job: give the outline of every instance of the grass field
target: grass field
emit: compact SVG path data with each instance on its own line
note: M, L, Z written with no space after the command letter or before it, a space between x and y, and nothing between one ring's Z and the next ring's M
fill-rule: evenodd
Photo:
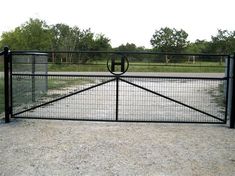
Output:
M129 68L128 72L186 72L201 73L199 72L208 73L220 73L224 72L225 66L224 64L220 64L219 62L198 62L194 64L190 63L158 63L136 62L130 62ZM48 66L48 71L53 71L64 72L62 71L70 72L74 71L75 72L80 72L78 71L85 72L105 72L109 70L107 70L106 61L101 61L97 62L93 62L85 64L68 64L64 63L60 64L55 64L49 63ZM0 64L0 71L3 71L3 64ZM22 67L24 67L23 64Z
M195 64L181 63L171 63L167 64L163 63L149 63L131 62L129 66L129 72L185 72L189 73L187 72L201 73L199 72L208 73L219 73L224 72L225 65L221 65L217 62L199 62ZM86 71L91 72L106 72L107 70L106 62L97 62L99 63L81 64L49 64L48 69L50 71L73 71L77 72L82 71L82 72Z

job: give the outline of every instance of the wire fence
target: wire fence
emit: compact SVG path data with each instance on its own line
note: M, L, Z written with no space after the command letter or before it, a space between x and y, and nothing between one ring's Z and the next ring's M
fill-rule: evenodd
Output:
M139 78L125 77L121 80L124 82L120 85L120 113L119 118L120 120L141 121L158 121L167 122L165 121L174 122L174 121L181 122L221 122L225 118L226 104L226 98L223 85L226 84L226 80L221 79L206 79L200 78L196 79L186 78Z
M15 74L28 74L32 75L30 77L26 77L14 76L12 78L13 106L16 106L20 104L31 103L35 102L36 100L37 99L41 97L41 95L46 93L48 88L48 81L46 76L39 78L34 76L34 74L47 74L48 70L48 59L47 54L42 54L36 55L38 54L26 55L21 54L19 55L13 55L12 58L12 73Z
M126 52L96 52L89 51L85 52L50 52L42 53L38 52L42 58L46 56L48 65L48 71L54 72L58 71L71 72L107 72L107 60L114 56L124 56L128 58L130 64L128 72L179 72L208 73L224 73L226 67L226 63L227 55L204 55L200 54L196 55L190 54L174 54L152 53L142 52L144 53ZM22 69L28 70L30 68L33 61L32 56L36 56L37 58L35 61L37 65L36 69L42 69L39 67L44 65L43 60L39 59L39 55L36 55L35 52L20 52L14 51L13 56L19 58L16 62L22 62L22 64L19 63Z
M101 53L87 52L50 52L44 53L12 52L12 103L13 117L30 118L62 119L81 120L141 121L172 122L222 123L225 123L227 112L227 91L228 79L226 75L226 71L228 58L224 55L190 55L147 53L121 53L105 52ZM127 73L121 76L113 75L107 72L107 61L114 56L120 57L125 56L129 61L129 69ZM117 65L116 70L120 70L121 66Z
M32 93L30 89L26 89L18 90L18 94L14 93L13 100L14 103L13 108L13 114L16 114L16 118L22 116L25 117L49 118L68 119L86 119L90 120L101 119L108 120L115 119L115 88L113 85L113 77L93 76L85 76L59 75L61 76L49 75L48 78L48 87L47 92L37 94L38 96L32 101ZM19 77L26 80L31 80L31 76L19 75L13 75L13 77ZM20 98L22 94L29 95L23 102ZM44 79L44 76L37 76L36 80ZM25 113L24 110L28 110ZM18 104L15 102L19 102Z

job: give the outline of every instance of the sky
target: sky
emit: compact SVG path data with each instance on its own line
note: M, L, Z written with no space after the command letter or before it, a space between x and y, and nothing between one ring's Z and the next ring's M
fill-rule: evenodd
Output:
M111 40L111 46L116 47L122 44L130 43L134 43L138 46L143 46L146 48L151 48L150 40L155 31L160 29L162 27L176 28L178 30L183 29L189 34L188 39L192 42L197 39L204 40L210 40L211 36L215 36L217 33L217 29L226 29L231 31L235 31L235 0L8 0L6 1L0 0L1 4L0 15L0 35L5 31L9 31L29 20L29 18L38 18L45 21L49 25L60 23L63 23L72 26L77 26L81 29L86 29L91 28L91 31L97 34L102 33Z

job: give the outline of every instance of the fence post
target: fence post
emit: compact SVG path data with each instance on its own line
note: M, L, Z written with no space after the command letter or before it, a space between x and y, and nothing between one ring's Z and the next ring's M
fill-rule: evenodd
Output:
M9 97L10 99L9 92L9 49L8 47L4 47L4 87L5 103L5 123L9 123L10 121L10 112L9 101L10 103Z
M233 63L233 67L232 80L231 78L232 82L232 87L231 100L232 98L231 103L231 107L230 122L230 128L234 128L235 126L235 100L234 95L235 97L235 82L234 78L235 74L235 52L232 59L233 59L232 65Z
M35 61L36 63L35 58L36 60L35 55L32 55L32 73L31 71L32 75L32 83L31 81L32 87L32 102L35 102L35 94L36 96L35 91L35 75L34 77L35 71Z
M118 121L119 109L119 76L116 76L116 121Z

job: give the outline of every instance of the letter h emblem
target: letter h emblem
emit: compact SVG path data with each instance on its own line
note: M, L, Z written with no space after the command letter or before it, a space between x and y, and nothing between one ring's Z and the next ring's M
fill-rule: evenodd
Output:
M116 65L120 65L121 66L121 70L119 71L124 72L125 70L125 59L123 55L121 58L121 62L116 62L116 58L112 58L111 63L111 71L114 72L115 72L115 67Z

